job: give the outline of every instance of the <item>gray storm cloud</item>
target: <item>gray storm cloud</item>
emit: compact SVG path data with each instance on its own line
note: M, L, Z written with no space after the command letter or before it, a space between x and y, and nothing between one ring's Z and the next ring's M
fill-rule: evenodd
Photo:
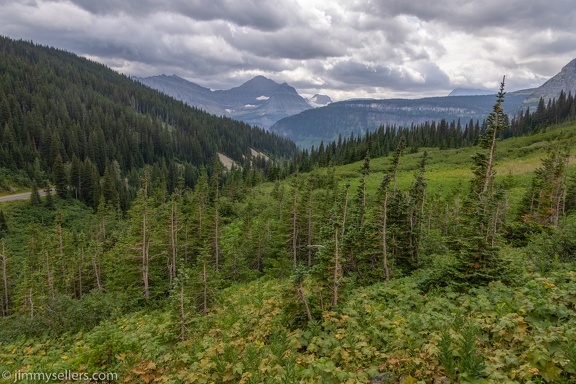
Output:
M250 0L239 2L235 0L28 0L0 0L0 34L65 49L101 62L127 75L146 76L161 74L175 74L213 88L232 88L258 74L295 85L301 94L327 93L335 99L358 97L416 97L445 94L454 87L493 87L505 73L510 84L517 89L538 86L576 56L576 33L573 27L576 11L571 1L537 2L488 0L478 1L439 0L434 2L390 0L306 0Z

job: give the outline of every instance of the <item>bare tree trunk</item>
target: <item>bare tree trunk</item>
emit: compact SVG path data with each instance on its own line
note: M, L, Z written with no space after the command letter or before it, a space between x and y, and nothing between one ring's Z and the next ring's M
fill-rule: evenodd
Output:
M4 292L3 315L6 316L9 311L9 299L8 290L7 267L7 258L4 239L2 239L2 252L0 255L2 267L2 276Z
M50 261L48 251L45 251L46 259L47 280L50 298L53 300L55 299L54 277L51 271L50 265Z
M312 321L313 319L308 302L303 291L302 282L301 280L298 287L298 294L303 303L304 303L306 311L308 321Z
M338 231L338 228L335 228L334 238L335 242L334 266L333 283L333 307L336 308L338 304L339 292L338 292L340 280L340 275L341 269L339 255Z
M173 284L176 277L177 270L177 266L178 234L178 226L177 207L175 202L171 200L170 232L171 256L171 262L169 262L169 285L170 291L173 287Z
M180 341L184 341L185 340L186 330L186 316L185 312L184 293L184 284L180 284L179 301L180 324Z
M92 257L92 264L98 289L102 291L102 288L100 276L100 265L99 265L97 256L98 252L96 251L95 251Z
M262 267L262 242L261 237L258 236L257 257L257 270L260 272L262 272L263 268Z
M566 221L566 205L567 183L568 169L570 157L568 153L567 153L565 157L564 172L562 186L563 184L561 199L562 200L561 205L561 212L563 220L563 225L565 225Z
M297 228L297 190L298 189L294 188L294 194L292 210L292 249L293 267L296 268L297 266Z
M413 237L414 231L414 212L411 210L409 213L409 217L410 235L408 236L409 242L409 247L411 259L412 263L415 263L416 259L416 257L415 253L417 252L414 246L414 241Z
M147 207L145 206L142 217L142 246L141 250L142 254L142 276L144 287L144 296L146 300L149 300L149 252L148 248L149 244L149 240L147 236Z
M390 272L388 264L387 243L387 207L388 193L389 192L385 191L383 206L382 230L382 241L381 243L383 255L383 266L385 273L386 281L390 281Z
M202 276L203 288L203 307L202 312L205 316L208 312L208 281L206 260L203 260L203 272Z
M188 256L189 232L187 226L184 226L185 230L184 234L185 234L184 254L184 262L187 266L188 260Z
M342 231L341 236L344 237L345 233L345 229L347 216L348 198L349 189L350 185L348 183L346 186L345 203L343 213L342 227Z
M307 243L308 245L312 245L313 237L313 214L312 216L313 211L312 207L313 207L311 194L310 194L307 206L307 219L308 223L307 228ZM312 257L313 251L312 247L308 247L308 267L312 267Z
M568 170L569 158L567 154L564 158L563 172L562 179L558 181L558 185L556 191L556 197L555 195L556 204L553 224L556 228L559 224L560 216L565 217L565 200L566 182Z
M79 299L82 299L83 289L82 269L83 265L84 255L84 249L82 246L80 256L80 261L78 265L78 269L79 289L79 296L78 294Z
M101 216L100 226L102 239L105 239L106 237L106 217L104 213L102 213Z
M57 229L58 233L59 249L59 255L62 261L63 255L64 257L63 246L63 238L62 227L60 223L59 222Z
M491 246L493 247L495 246L497 229L498 229L498 218L500 213L499 206L500 205L496 205L494 216L493 229L492 227L491 238Z
M219 258L220 254L219 237L219 213L218 204L219 203L215 202L214 209L214 227L215 225L214 234L214 240L215 262L215 270L219 272Z
M496 144L497 133L497 129L494 129L491 139L491 143L488 156L485 176L483 185L482 190L482 195L486 194L488 190L489 185L493 175L493 167L494 155ZM498 116L496 116L496 126L499 126Z
M34 318L34 306L33 291L32 286L29 290L29 298L28 296L30 307L30 318Z
M483 186L481 191L481 195L485 195L487 192L494 175L493 168L494 156L498 131L502 128L502 123L504 123L500 121L500 112L502 112L502 107L500 103L503 101L504 90L505 76L504 76L500 87L499 100L497 106L497 110L495 107L494 116L495 120L493 124L492 136L490 138L490 146L487 160L486 171L484 178Z
M363 175L362 188L362 215L360 219L360 226L364 228L364 223L366 211L366 196L367 192L366 191L367 175L365 174Z

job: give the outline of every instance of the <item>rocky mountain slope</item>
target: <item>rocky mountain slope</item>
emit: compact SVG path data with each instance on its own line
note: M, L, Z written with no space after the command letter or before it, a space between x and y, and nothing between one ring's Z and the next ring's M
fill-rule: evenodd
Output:
M527 98L527 102L536 103L541 97L547 100L558 97L563 89L567 94L570 92L574 95L576 92L576 58L562 68L560 72L551 78L538 88Z
M217 115L230 117L254 125L264 128L269 128L277 121L285 117L297 114L312 107L297 92L294 88L285 83L280 84L263 76L258 76L239 86L228 90L218 90L214 91L174 75L170 76L162 75L151 77L135 79L148 86L184 102L187 104Z
M213 91L175 76L161 75L137 80L169 95L213 114L226 116L265 128L294 141L303 148L319 144L322 140L327 141L335 139L340 135L349 136L351 132L356 135L373 130L383 124L403 126L444 119L448 121L459 120L466 122L471 119L482 120L490 113L496 92L484 89L455 89L447 97L434 97L419 99L350 100L333 103L328 96L318 94L307 100L303 99L294 88L285 83L279 84L262 76L258 76L238 87L228 90ZM540 97L547 99L559 96L561 90L576 93L576 59L568 64L555 76L538 88L509 92L506 97L505 107L508 114L514 114L527 106L537 103Z

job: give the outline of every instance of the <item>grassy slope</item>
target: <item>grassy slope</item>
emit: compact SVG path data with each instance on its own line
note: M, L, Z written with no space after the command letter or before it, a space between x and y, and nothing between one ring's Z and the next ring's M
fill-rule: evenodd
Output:
M0 346L0 369L53 372L74 371L118 372L124 382L250 382L257 383L302 382L313 383L368 382L393 383L439 382L451 374L445 369L447 355L462 370L466 330L472 330L472 356L480 356L487 383L573 382L576 372L576 267L569 264L545 275L531 270L526 266L524 250L507 249L505 253L519 264L518 287L508 287L498 283L464 293L441 289L423 295L417 288L418 276L401 278L388 283L352 290L339 312L327 312L313 323L301 328L287 326L300 309L294 307L294 290L289 281L266 279L232 287L223 291L211 313L204 317L194 317L188 325L190 338L182 343L177 340L178 328L168 308L131 314L117 320L103 323L85 334L67 335L57 340L17 340ZM546 147L563 132L566 143L573 141L576 124L554 127L545 133L498 142L497 170L499 181L509 174L515 184L511 198L518 200L544 155ZM471 177L471 156L477 148L454 150L429 149L430 159L427 175L430 193L465 186ZM389 162L388 158L372 159L369 189L373 196ZM358 183L361 162L335 168L336 175L341 183ZM409 187L419 154L408 154L402 160L401 188ZM271 190L272 184L258 186L262 191ZM573 161L570 174L574 174L575 165Z
M529 185L534 174L534 170L541 166L541 159L545 157L547 148L554 142L572 148L576 147L576 123L568 123L552 127L546 131L533 135L502 140L497 143L495 171L497 184L507 178L512 182L510 197L512 203L518 202L523 192ZM429 155L426 176L428 183L427 193L431 194L447 192L460 186L466 191L469 182L472 178L472 156L478 151L478 147L469 147L465 148L441 150L436 148L420 148L418 153L404 155L400 161L399 188L408 189L414 179L413 175L423 151L427 151ZM368 193L374 195L384 175L390 164L390 157L371 159L371 174L368 179ZM357 186L361 177L360 169L363 161L334 168L335 174L341 185L348 183L353 187ZM570 171L573 175L576 168L576 158L572 152L570 160ZM327 169L319 169L319 174L326 174Z

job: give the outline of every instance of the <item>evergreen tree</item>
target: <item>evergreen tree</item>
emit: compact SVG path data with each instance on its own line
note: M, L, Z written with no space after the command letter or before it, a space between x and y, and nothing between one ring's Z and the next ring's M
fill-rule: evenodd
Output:
M81 198L82 184L82 178L83 180L82 171L82 163L74 153L71 161L70 170L70 183L69 181L70 186L71 196L74 198L79 199Z
M220 183L222 175L222 165L217 157L214 164L213 174L211 178L211 187L210 191L212 199L213 219L212 223L213 233L213 237L212 238L213 242L214 264L216 271L219 272L221 260L220 259L220 230L221 232L220 223L221 220L220 215Z
M208 314L209 310L215 299L217 290L222 284L222 280L211 259L209 248L206 243L197 257L196 266L192 269L191 286L191 291L193 294L198 312L204 315Z
M97 167L95 165L89 158L86 158L83 163L81 174L81 179L80 183L81 187L80 193L81 199L87 205L93 208L96 208L99 202L100 198L100 179Z
M342 239L345 232L345 228L348 193L348 186L345 190L340 192L334 201L329 213L328 219L321 228L322 236L325 240L319 248L318 257L318 264L313 267L318 281L321 296L331 297L331 307L336 309L341 298L341 287L345 280L343 272L343 265L346 261L342 252ZM325 309L323 304L321 304L323 310Z
M0 210L0 238L1 238L5 237L8 233L9 228L8 227L7 221L3 210L1 208Z
M543 227L554 226L558 226L560 220L565 214L567 179L569 156L568 148L556 148L549 149L547 157L542 160L542 166L535 170L535 174L530 187L526 192L520 207L519 213L523 221L535 223Z
M52 189L49 184L48 184L44 190L45 196L45 201L44 206L49 209L54 209L54 201L52 195Z
M382 258L382 265L385 275L386 281L390 280L391 276L390 259L390 239L391 235L389 225L390 214L389 210L391 202L402 197L397 188L397 174L399 169L400 159L405 148L405 141L403 135L398 142L397 147L393 155L389 169L385 174L379 187L377 199L378 201L377 212L375 218L375 222L379 229L380 246ZM403 212L400 208L399 212Z
M52 169L52 180L55 186L55 190L58 197L62 199L66 199L68 194L68 180L63 162L62 156L58 153L54 162Z
M32 184L30 199L30 204L33 206L41 206L42 204L41 198L36 184L34 181Z
M117 185L116 178L113 171L110 169L111 167L107 165L105 169L102 186L102 194L104 198L105 203L110 205L115 208L119 203L119 194L117 189Z
M177 330L180 342L188 339L189 330L189 326L193 319L195 312L195 301L192 292L192 280L193 272L180 261L177 273L171 291L172 317L174 318L174 322L178 325Z
M227 281L240 282L250 280L253 274L248 267L248 257L247 246L246 225L243 220L236 220L225 227L222 232L222 253L223 259L221 276Z
M422 226L424 215L424 209L426 194L426 189L427 183L425 178L426 164L428 158L428 154L425 150L418 164L418 170L415 175L415 180L409 192L408 215L408 222L409 226L407 229L408 238L409 266L409 270L414 270L420 265L420 253L422 245L423 230Z
M495 173L493 169L497 137L497 133L506 127L508 123L507 117L504 113L502 107L504 100L504 80L503 78L494 108L487 120L488 124L485 133L480 139L480 147L486 151L476 153L473 158L474 162L473 171L474 175L469 196L465 201L462 218L461 232L455 240L457 253L457 262L452 278L457 282L471 284L484 284L495 279L504 278L504 262L497 255L498 222L502 213L501 204L504 194L503 190L494 186L494 179Z

